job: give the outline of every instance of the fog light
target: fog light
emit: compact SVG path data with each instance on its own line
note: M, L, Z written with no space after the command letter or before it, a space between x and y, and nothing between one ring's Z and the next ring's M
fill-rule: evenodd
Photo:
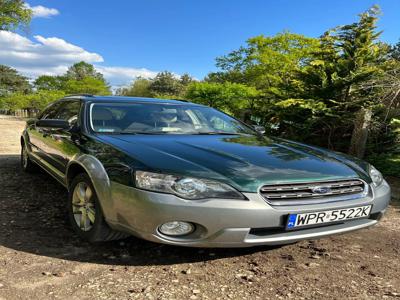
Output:
M159 231L163 234L171 236L177 236L186 235L194 231L195 228L193 224L187 222L179 221L171 221L173 222L168 222L163 224L159 227Z

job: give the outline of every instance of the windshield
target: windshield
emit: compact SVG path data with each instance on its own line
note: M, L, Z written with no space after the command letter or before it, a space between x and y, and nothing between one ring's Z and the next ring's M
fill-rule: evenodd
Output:
M92 103L90 110L90 123L93 130L99 133L130 134L255 134L255 131L238 121L221 112L211 108L186 104L141 103Z

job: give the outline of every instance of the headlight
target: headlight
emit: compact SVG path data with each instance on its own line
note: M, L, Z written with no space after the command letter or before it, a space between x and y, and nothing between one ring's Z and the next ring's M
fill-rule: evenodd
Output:
M383 177L380 171L377 170L374 166L370 165L369 170L369 174L372 180L372 181L376 187L381 185L383 181Z
M183 177L172 175L140 171L135 171L135 182L137 187L143 189L158 192L174 194L180 197L187 199L194 200L208 198L244 199L243 195L232 187L226 184L206 179L193 178L189 177Z

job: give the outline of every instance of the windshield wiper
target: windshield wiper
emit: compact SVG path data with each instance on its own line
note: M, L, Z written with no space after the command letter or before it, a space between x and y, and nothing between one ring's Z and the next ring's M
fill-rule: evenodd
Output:
M231 135L229 136L236 135L248 135L244 133L239 133L219 132L178 132L158 131L151 132L147 131L121 131L119 132L114 132L113 134L135 135L141 135L139 134L148 135L161 135L159 134L167 135L165 134L174 135Z
M192 134L201 135L242 135L245 133L237 133L221 132L196 132L198 133L194 133Z
M153 135L162 134L166 133L161 131L153 132L136 131L119 131L121 132L117 132L117 134L121 134L134 135L141 134L148 135Z

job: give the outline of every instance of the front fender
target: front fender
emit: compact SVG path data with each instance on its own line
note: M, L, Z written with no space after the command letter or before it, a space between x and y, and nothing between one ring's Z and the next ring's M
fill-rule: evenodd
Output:
M26 146L29 152L31 151L30 144L29 136L26 129L24 129L21 134L20 141L21 139L21 146Z
M95 157L91 155L85 154L76 154L70 161L67 166L66 175L66 181L68 188L70 184L68 175L71 171L71 167L75 164L77 164L83 168L89 176L93 184L95 190L103 212L105 219L111 221L111 222L116 219L115 213L113 209L113 203L111 195L111 191L110 180L106 171L102 163Z

